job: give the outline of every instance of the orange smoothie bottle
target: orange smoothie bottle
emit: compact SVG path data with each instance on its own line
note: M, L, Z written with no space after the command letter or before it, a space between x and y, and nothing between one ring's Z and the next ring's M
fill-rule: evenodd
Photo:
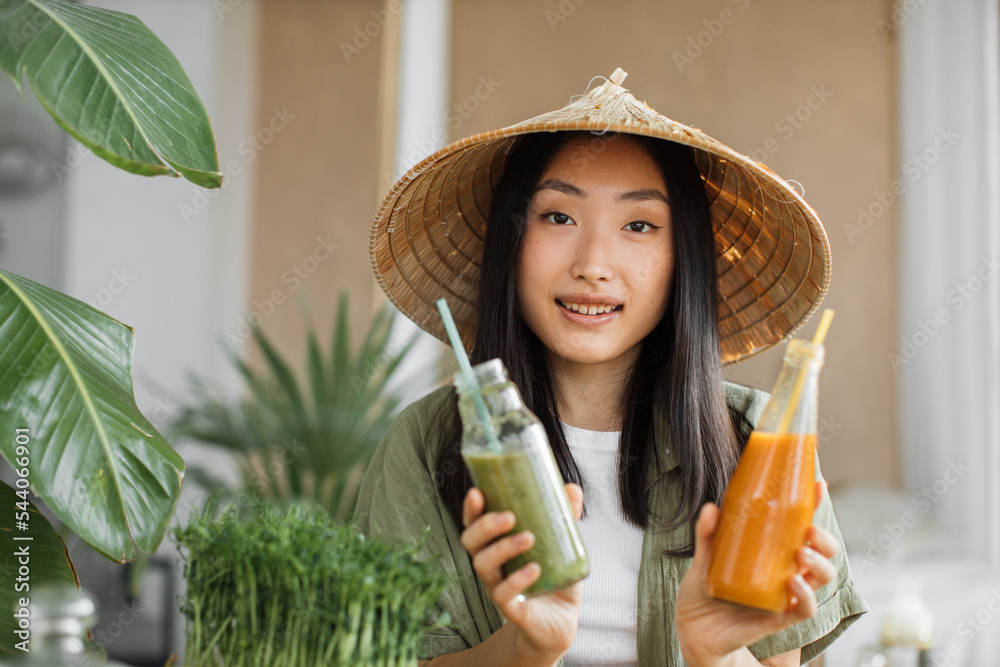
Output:
M824 356L823 345L792 339L787 347L782 368L762 417L750 438L727 488L721 507L720 523L715 534L706 582L708 593L716 598L772 613L783 613L790 602L789 580L799 569L795 556L796 549L804 545L815 508L816 451L818 379Z

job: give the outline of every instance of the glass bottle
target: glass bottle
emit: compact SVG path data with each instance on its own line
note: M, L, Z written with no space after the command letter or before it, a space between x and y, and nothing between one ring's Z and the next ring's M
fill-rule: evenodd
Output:
M541 568L540 577L522 593L528 597L562 589L586 577L589 572L589 562L565 491L563 479L554 458L545 429L536 416L526 407L516 386L508 379L506 369L499 358L472 367L477 386L471 386L461 372L454 374L454 384L459 395L458 405L463 427L461 450L474 484L484 495L486 512L510 510L515 514L516 523L510 534L530 529L536 540L529 550L504 565L504 577L531 562L537 562ZM476 404L476 397L481 397L487 418Z
M933 614L920 595L922 583L919 579L903 576L896 579L896 595L883 615L880 630L880 643L887 658L886 667L923 667L930 664L930 656L934 641Z
M96 645L85 642L88 629L96 619L96 605L88 593L69 584L51 584L32 588L26 610L25 624L30 635L26 645L27 651L0 658L0 666L25 667L60 667L64 666L83 667L126 667L121 663L107 661Z
M790 602L789 580L799 570L794 553L805 544L815 508L815 466L819 375L824 359L824 346L796 339L789 341L781 370L759 423L751 435L725 493L706 580L707 591L714 597L772 613L783 613Z

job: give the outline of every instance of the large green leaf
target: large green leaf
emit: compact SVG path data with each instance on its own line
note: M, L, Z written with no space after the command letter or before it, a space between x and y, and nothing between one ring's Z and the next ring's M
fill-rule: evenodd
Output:
M80 301L0 269L0 454L14 462L14 434L18 428L26 429L31 441L30 480L37 495L77 534L98 551L119 562L135 556L132 540L142 551L153 552L161 542L178 499L183 474L184 462L136 407L130 370L135 339L131 329Z
M0 0L0 67L11 76L19 90L24 72L40 102L64 129L111 164L131 172L145 175L178 174L199 185L218 188L221 184L215 143L208 115L193 86L174 55L138 18L127 14L55 0Z
M0 557L0 651L15 651L14 644L20 640L14 633L16 626L13 611L21 598L29 598L31 593L29 586L35 588L46 584L68 583L78 587L79 583L64 543L50 523L30 501L25 501L26 492L21 488L22 497L9 486L0 482L0 539L2 551ZM27 575L20 572L21 567L27 567Z

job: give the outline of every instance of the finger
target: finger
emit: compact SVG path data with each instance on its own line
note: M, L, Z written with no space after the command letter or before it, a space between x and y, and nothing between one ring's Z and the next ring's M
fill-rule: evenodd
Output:
M482 513L485 503L484 497L479 489L475 487L471 487L468 491L463 502L463 526L468 527Z
M493 589L493 598L504 615L510 620L518 620L520 604L514 599L538 579L541 573L541 566L535 562L531 562L519 569L503 580Z
M502 566L513 558L527 551L534 543L534 536L529 530L521 532L498 540L476 553L473 559L473 567L489 590L497 585L502 579Z
M820 480L815 483L814 511L820 506L827 491L828 486L825 480Z
M811 589L815 590L825 585L836 578L837 573L836 569L828 559L810 547L801 547L797 553L797 560L802 569L800 573L804 578Z
M814 524L809 529L807 536L809 546L827 558L831 558L840 551L840 544L830 533L821 527Z
M690 567L696 569L706 569L713 536L718 524L719 510L714 503L709 502L701 507L695 530L695 553Z
M578 520L582 517L583 505L583 490L578 484L572 483L567 483L565 486L566 493L573 511L574 517Z
M787 610L785 616L795 620L796 622L810 618L817 613L818 607L815 596L812 590L801 575L796 574L789 581L789 585L794 597L794 605Z
M474 556L487 545L514 528L516 521L514 514L508 510L501 512L490 512L478 517L461 535L461 543L470 554Z

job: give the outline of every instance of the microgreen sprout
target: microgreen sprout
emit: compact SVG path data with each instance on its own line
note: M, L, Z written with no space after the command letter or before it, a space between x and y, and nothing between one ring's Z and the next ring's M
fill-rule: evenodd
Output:
M359 534L352 526L336 524L324 510L254 500L229 507L216 521L207 514L195 515L187 526L176 531L177 543L185 550L187 591L182 609L187 619L187 665L238 667L313 667L320 665L416 666L425 632L448 624L447 614L439 614L437 600L448 579L437 566L416 560L418 546L399 546Z

